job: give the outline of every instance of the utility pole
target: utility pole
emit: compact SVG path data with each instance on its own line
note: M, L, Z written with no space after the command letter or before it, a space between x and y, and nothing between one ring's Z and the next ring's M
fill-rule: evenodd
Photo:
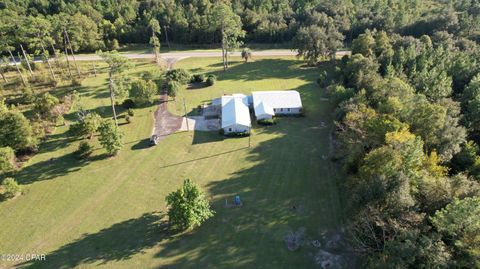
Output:
M97 73L95 63L92 63L94 74L95 78L97 75Z
M186 107L185 98L183 98L183 103L185 115L187 130L188 132L189 130L189 125L188 120Z

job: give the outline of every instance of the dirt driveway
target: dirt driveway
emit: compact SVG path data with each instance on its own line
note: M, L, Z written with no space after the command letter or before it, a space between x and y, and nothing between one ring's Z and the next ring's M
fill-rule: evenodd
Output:
M155 121L153 133L159 136L160 140L173 133L179 130L182 126L182 122L185 118L171 114L168 110L167 103L168 105L168 97L165 86L162 93L160 97L160 102L155 112L154 117L154 121ZM167 68L168 70L172 69L175 62L182 58L166 58Z

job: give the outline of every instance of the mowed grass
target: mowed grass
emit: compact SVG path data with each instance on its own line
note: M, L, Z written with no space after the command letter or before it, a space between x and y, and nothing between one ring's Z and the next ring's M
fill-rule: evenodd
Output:
M97 143L95 152L90 161L80 162L72 156L80 141L67 137L67 127L60 127L40 148L40 152L15 177L24 185L25 194L15 199L0 203L0 254L47 254L46 261L30 262L0 262L0 267L53 268L90 267L126 268L316 268L313 257L318 250L307 243L297 252L289 252L282 238L289 232L305 227L307 240L319 239L322 232L337 229L342 222L342 214L337 185L338 175L335 167L329 160L329 137L332 128L331 107L323 98L323 93L314 82L319 71L315 69L302 69L302 63L292 58L260 58L251 63L235 62L227 73L220 72L221 65L211 58L182 60L176 65L207 72L216 72L219 76L218 84L213 87L181 92L179 97L185 98L190 108L217 95L222 91L246 93L250 90L298 89L308 113L305 118L282 118L276 126L255 127L249 148L247 138L225 138L214 132L180 132L169 136L156 147L148 148L147 143L152 130L154 106L135 110L134 122L127 125L120 119L125 145L119 156L108 158ZM202 226L192 231L181 234L172 234L167 230L165 196L179 187L185 178L190 178L205 190L217 214ZM106 73L86 79L79 91L86 107L110 116L109 101L106 92ZM230 200L239 194L245 206L239 208L224 208L225 200ZM156 67L151 64L139 62L131 74Z

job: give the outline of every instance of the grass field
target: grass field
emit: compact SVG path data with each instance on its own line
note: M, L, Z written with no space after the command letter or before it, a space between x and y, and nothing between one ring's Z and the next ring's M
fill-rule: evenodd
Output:
M329 137L332 127L331 108L314 82L318 74L317 69L303 69L301 62L293 58L257 58L255 62L244 64L236 59L227 73L220 72L221 64L213 58L203 59L188 59L177 63L177 67L184 67L196 72L215 72L220 79L214 87L182 91L177 99L185 98L190 109L202 102L223 93L246 92L253 90L275 90L298 89L308 113L306 118L282 118L276 126L256 127L248 149L248 138L225 139L216 133L200 132L191 133L181 132L167 137L155 148L146 147L153 124L152 113L156 107L137 108L134 122L127 125L121 120L125 146L118 157L108 158L98 145L93 157L88 162L80 162L72 156L80 141L69 138L65 132L68 127L60 127L40 148L40 152L15 176L24 187L25 195L0 203L0 254L47 254L46 261L36 262L0 262L0 268L16 265L28 268L87 268L101 266L111 268L314 268L313 255L319 250L307 244L295 252L288 251L282 238L289 232L305 227L307 239L318 239L323 231L336 230L342 222L342 213L337 186L338 174L335 167L329 160ZM165 223L165 196L180 186L185 178L190 178L206 191L217 214L198 229L179 235L169 233ZM79 91L87 108L95 109L105 116L110 114L108 96L106 92L106 73L87 79ZM234 195L240 195L245 205L241 208L224 208L225 199L232 199ZM155 67L149 64L138 63L132 74ZM180 113L176 104L172 102L170 107L175 113ZM292 211L294 204L298 210Z

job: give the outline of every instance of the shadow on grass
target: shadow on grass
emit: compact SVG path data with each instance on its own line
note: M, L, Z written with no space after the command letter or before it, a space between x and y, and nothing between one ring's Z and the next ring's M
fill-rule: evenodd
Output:
M223 141L225 137L217 132L211 131L194 131L193 139L192 143L193 145L198 144L210 143L215 142Z
M219 70L211 73L217 76L221 80L246 81L269 79L288 79L293 78L311 80L311 72L306 72L305 70L301 70L298 66L301 62L297 60L281 59L260 59L255 61L246 63L243 62L233 65L238 62L232 62L232 66L227 71ZM217 67L222 63L218 63L208 66L211 67Z
M148 138L141 140L137 143L131 146L131 149L134 150L140 150L145 149L150 147L150 139Z
M22 265L27 268L71 268L87 264L97 263L104 264L111 261L118 261L130 259L135 254L141 253L145 250L153 247L165 239L170 237L167 224L164 220L165 214L158 212L152 212L144 214L138 218L134 218L118 223L94 233L84 235L73 242L63 246L56 250L47 254L45 261L37 261L27 262Z
M20 184L28 184L39 181L53 179L57 177L63 176L70 173L78 171L83 167L87 165L91 162L97 161L105 159L109 157L109 155L105 153L105 154L96 155L88 158L84 160L79 160L76 156L74 152L73 152L57 158L53 158L30 165L24 168L18 172L15 176L17 180Z

